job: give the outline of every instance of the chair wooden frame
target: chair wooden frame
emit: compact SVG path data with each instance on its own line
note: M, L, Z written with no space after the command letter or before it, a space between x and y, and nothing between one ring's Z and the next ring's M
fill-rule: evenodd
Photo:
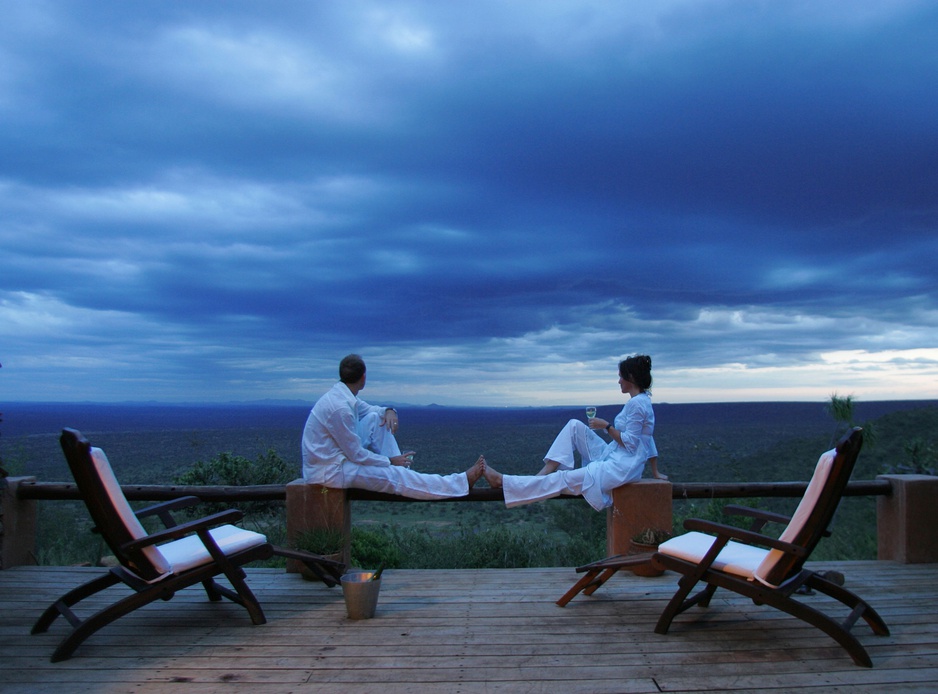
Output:
M591 595L615 574L621 570L629 570L640 567L646 567L650 565L654 553L650 552L614 555L576 568L576 572L585 574L555 603L559 606L564 607L581 592L585 595Z
M99 629L142 606L157 600L170 600L179 590L201 583L210 601L219 601L224 597L244 607L254 624L264 624L266 620L261 605L247 584L243 565L279 554L299 559L315 570L328 585L335 585L344 568L343 564L312 554L275 547L262 536L244 530L253 544L227 551L222 549L212 530L239 531L233 525L244 516L239 510L231 509L177 525L171 512L199 503L198 497L183 497L132 513L137 519L157 515L166 528L140 537L121 514L121 507L127 502L119 488L108 487L94 461L90 444L77 430L64 429L59 440L73 475L98 532L107 544L119 563L107 572L68 592L47 608L34 625L32 633L44 633L59 616L63 616L73 627L52 654L51 660L55 662L69 658L78 646ZM201 564L188 568L166 571L153 561L153 547L195 535L209 556ZM117 584L122 584L132 589L131 593L83 620L71 609L83 600ZM221 585L213 579L223 575L233 588ZM105 471L112 476L109 465Z
M774 607L819 628L837 641L850 655L857 665L872 667L872 662L867 652L851 632L851 628L860 618L864 619L876 635L889 635L889 629L875 610L851 591L825 578L824 574L803 568L805 563L822 537L831 535L828 528L851 475L862 445L862 429L854 428L844 436L838 444L823 485L798 532L786 541L761 534L768 523L791 524L792 517L748 507L728 505L723 513L751 518L750 527L746 529L699 519L688 519L684 524L685 530L707 534L713 542L696 562L667 553L668 543L663 544L657 552L632 555L616 555L577 568L577 572L586 574L556 602L562 607L581 592L589 596L620 570L650 565L660 571L670 570L682 574L677 590L658 620L655 631L660 634L667 633L674 618L695 605L707 607L717 588L724 588L748 597L756 603ZM717 568L714 564L730 542L778 552L778 559L762 581ZM816 590L833 598L850 609L846 619L838 621L795 597L800 589ZM688 597L698 583L706 584L697 594Z
M829 535L828 529L857 459L862 443L862 429L854 428L839 442L828 473L814 504L806 512L804 521L787 541L766 536L760 532L767 523L789 523L790 519L783 515L737 506L726 507L725 513L748 516L754 520L749 530L699 519L688 519L684 524L685 529L712 535L712 543L700 561L691 561L668 553L667 542L652 556L652 566L681 573L677 591L663 611L654 630L666 635L674 618L695 605L707 607L717 588L724 588L750 598L755 603L774 607L822 630L838 642L849 654L857 665L871 667L872 662L866 650L851 632L853 625L862 617L876 635L889 635L889 629L877 612L862 599L844 587L825 578L823 573L803 568L822 536ZM746 545L774 550L778 559L757 570L755 576L745 577L714 566L725 547L732 541ZM850 609L845 618L839 621L795 596L801 587L816 590L836 600ZM699 582L707 585L691 597L691 592Z

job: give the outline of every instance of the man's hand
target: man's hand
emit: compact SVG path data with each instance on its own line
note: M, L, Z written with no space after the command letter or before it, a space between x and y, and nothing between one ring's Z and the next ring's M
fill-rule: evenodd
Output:
M412 456L413 458L414 452L412 451L408 451L400 455L389 458L391 465L394 465L406 467L410 467L413 461Z
M390 409L386 409L385 413L381 421L381 426L387 427L392 434L396 432L399 426L399 420L396 410Z

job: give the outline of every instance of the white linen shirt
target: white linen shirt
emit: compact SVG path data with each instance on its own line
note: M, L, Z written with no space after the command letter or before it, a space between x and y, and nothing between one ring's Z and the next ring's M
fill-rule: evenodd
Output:
M641 478L644 465L648 458L657 453L653 435L655 421L654 412L649 395L643 392L631 398L615 418L613 425L620 434L622 444L614 439L607 444L600 455L583 468L586 474L583 484L582 494L597 511L612 505L611 490Z
M355 396L345 383L338 382L316 402L310 413L305 426L302 439L303 475L306 480L317 483L325 483L335 472L335 468L346 462L369 466L390 467L390 461L388 457L372 452L363 446L357 431L357 425L360 418L373 412L383 418L387 408L371 405Z

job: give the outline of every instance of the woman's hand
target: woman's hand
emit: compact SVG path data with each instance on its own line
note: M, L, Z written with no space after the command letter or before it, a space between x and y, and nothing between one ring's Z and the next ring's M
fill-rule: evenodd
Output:
M590 428L594 430L605 429L609 424L609 422L603 419L596 417L589 420L589 424Z

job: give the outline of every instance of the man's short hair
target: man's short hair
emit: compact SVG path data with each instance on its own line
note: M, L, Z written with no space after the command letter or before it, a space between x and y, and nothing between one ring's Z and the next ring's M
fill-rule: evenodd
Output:
M365 375L366 371L365 363L361 356L354 354L350 354L342 359L339 366L339 372L340 380L347 385L356 383Z

